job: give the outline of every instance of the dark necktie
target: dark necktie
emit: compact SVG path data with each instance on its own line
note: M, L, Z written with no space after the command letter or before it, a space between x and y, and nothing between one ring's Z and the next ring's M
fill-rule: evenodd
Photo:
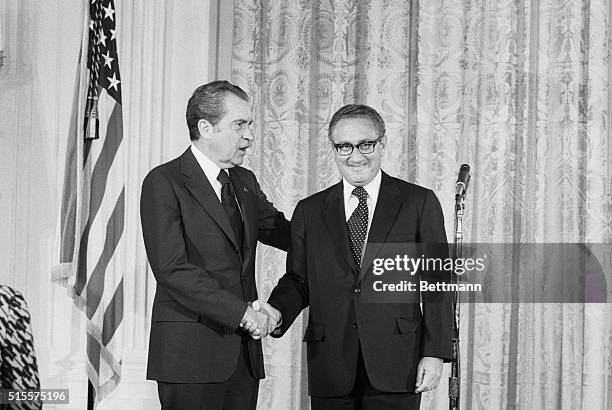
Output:
M217 180L222 184L221 193L221 202L231 224L235 234L239 245L242 246L242 222L240 213L231 181L227 173L223 170L221 170L218 175Z
M366 190L362 187L356 187L351 194L354 195L359 199L359 204L350 217L347 222L349 233L351 251L358 271L360 270L361 258L364 243L366 238L366 234L368 223L368 217L367 194Z

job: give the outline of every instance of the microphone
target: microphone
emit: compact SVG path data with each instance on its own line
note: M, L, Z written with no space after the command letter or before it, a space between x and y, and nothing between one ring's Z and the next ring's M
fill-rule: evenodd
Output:
M456 184L456 195L455 199L458 201L464 199L468 188L471 177L470 174L470 166L467 164L462 164L459 171L458 178Z

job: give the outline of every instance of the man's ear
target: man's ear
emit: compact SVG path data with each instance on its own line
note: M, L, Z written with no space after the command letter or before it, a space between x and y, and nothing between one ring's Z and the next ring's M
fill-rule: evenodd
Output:
M386 147L387 143L387 138L386 134L384 135L383 136L380 141L382 143L382 147L381 147L383 151Z
M201 137L206 139L211 137L212 136L213 130L213 126L210 122L205 119L200 119L198 122L198 130L199 132Z

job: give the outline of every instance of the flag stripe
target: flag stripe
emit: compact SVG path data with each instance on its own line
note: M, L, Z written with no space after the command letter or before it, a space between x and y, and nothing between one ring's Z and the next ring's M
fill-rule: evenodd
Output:
M111 301L107 307L104 316L102 332L102 343L107 346L113 337L121 322L123 317L123 296L122 292L123 286L123 279L122 279Z
M109 259L103 255L107 246L106 242L116 242L115 251L109 254L110 260L99 266L106 266L103 276L103 289L89 290L82 292L87 295L92 292L89 304L98 304L97 299L100 299L98 311L92 311L91 320L101 326L105 307L112 297L121 279L125 266L126 253L123 235L115 238L107 238L108 222L113 216L124 187L110 183L97 217L92 224L89 234L90 238L104 238L104 241L90 241L87 258L92 261L87 267L87 273L88 281L92 280L94 272L98 269L97 262L102 258ZM123 174L123 168L113 165L109 174L109 180L118 180ZM115 160L119 163L123 163L123 147ZM95 292L102 296L96 297ZM125 223L125 213L123 219Z
M105 189L101 204L93 212L95 217L84 215L87 222L82 219L86 228L82 238L87 238L83 245L83 249L87 252L83 257L82 262L79 266L78 284L77 289L81 291L80 285L86 281L91 274L97 260L103 252L104 242L96 239L105 237L107 219L110 217L123 187L124 176L124 162L123 153L124 149L120 145L109 170L104 177ZM107 127L103 125L101 129L104 137L96 140L91 151L90 158L84 170L91 170L93 163L100 162L104 155L101 151L105 150L106 135ZM114 101L104 92L100 96L99 103L115 106ZM85 190L89 185L94 191L99 184L95 182L87 181L84 185L84 196L88 195ZM106 116L108 112L107 119L103 120L104 124L111 119L111 110L100 108L100 114ZM83 203L83 209L91 208L88 203ZM113 121L119 117L113 117ZM114 130L111 125L110 131Z
M91 185L92 189L91 193L90 216L91 219L95 218L106 189L107 179L109 169L112 164L120 145L122 141L122 122L121 107L115 104L111 115L109 119L109 125L104 140L103 146L99 156L95 162L95 166L92 174Z
M100 346L99 344L92 335L88 333L87 336L87 352L88 360L97 373L100 367Z
M85 168L90 155L90 151L92 147L94 140L89 139L84 142L83 151L83 168Z
M119 238L119 240L116 249L108 263L107 272L104 279L104 288L101 294L98 308L93 314L90 320L99 326L99 333L101 334L105 311L110 304L112 299L117 291L119 285L122 280L123 272L125 268L126 253L124 236ZM101 336L96 336L97 339L101 340Z
M109 263L123 232L124 226L124 190L122 190L112 214L107 223L106 236L104 243L104 248L92 273L87 283L87 315L90 320L98 308L104 290L105 276Z
M60 248L59 263L67 263L72 261L74 257L76 226L77 194L77 147L78 131L77 129L78 117L77 109L72 113L68 139L69 143L67 148L61 209ZM79 74L81 70L81 63L78 63L77 76L73 101L73 105L77 106L79 98Z
M121 278L125 265L125 250L120 247L122 236L115 232L114 237L109 236L109 221L116 215L120 197L125 188L123 185L109 183L97 216L91 224L89 234L90 241L87 251L87 260L92 261L87 266L86 276L89 280L87 287L83 292L89 298L90 293L89 305L96 304L99 299L94 293L101 295L101 303L105 303L110 300ZM120 181L124 173L124 153L125 148L121 147L109 172L108 181ZM94 272L98 272L101 267L104 288L93 288L88 284L93 278L95 282ZM101 323L103 312L91 313L89 317L97 323ZM114 248L109 248L110 244L118 250L108 253ZM103 238L103 240L91 240L91 238ZM105 288L110 286L110 294L106 295L109 291Z
M77 295L81 296L84 287L87 279L86 275L87 259L87 249L89 234L89 225L87 225L84 230L81 238L78 256L77 266L77 274L76 281L74 289L76 294Z
M111 166L122 140L121 136L112 135L111 132L122 132L121 122L122 120L120 106L116 105L109 121L115 126L109 127L100 155L93 170L91 180L91 189L89 211L89 216L82 235L79 252L79 259L75 292L80 296L87 280L87 253L90 229L100 207L105 192L109 170Z
M84 163L95 164L100 157L103 144L108 135L107 128L108 127L112 117L114 108L118 108L120 114L121 112L121 106L116 104L115 101L106 90L100 88L99 92L98 103L98 107L96 110L96 125L95 127L98 131L97 136L102 138L95 139L91 139L91 134L86 140L86 146L88 150L84 152Z
M63 197L65 198L62 204L61 233L60 258L59 263L67 263L72 261L74 257L75 242L76 226L77 198L74 193L76 190L71 193L64 192ZM66 185L71 183L76 188L76 178L66 181ZM76 168L67 172L76 171Z

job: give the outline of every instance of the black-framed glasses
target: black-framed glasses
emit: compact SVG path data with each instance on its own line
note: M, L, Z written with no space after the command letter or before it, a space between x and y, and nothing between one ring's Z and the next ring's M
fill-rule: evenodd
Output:
M370 154L374 152L376 144L383 138L381 136L375 140L369 141L365 141L355 145L348 143L344 143L332 144L337 153L342 156L348 156L352 154L354 148L357 148L361 154Z

